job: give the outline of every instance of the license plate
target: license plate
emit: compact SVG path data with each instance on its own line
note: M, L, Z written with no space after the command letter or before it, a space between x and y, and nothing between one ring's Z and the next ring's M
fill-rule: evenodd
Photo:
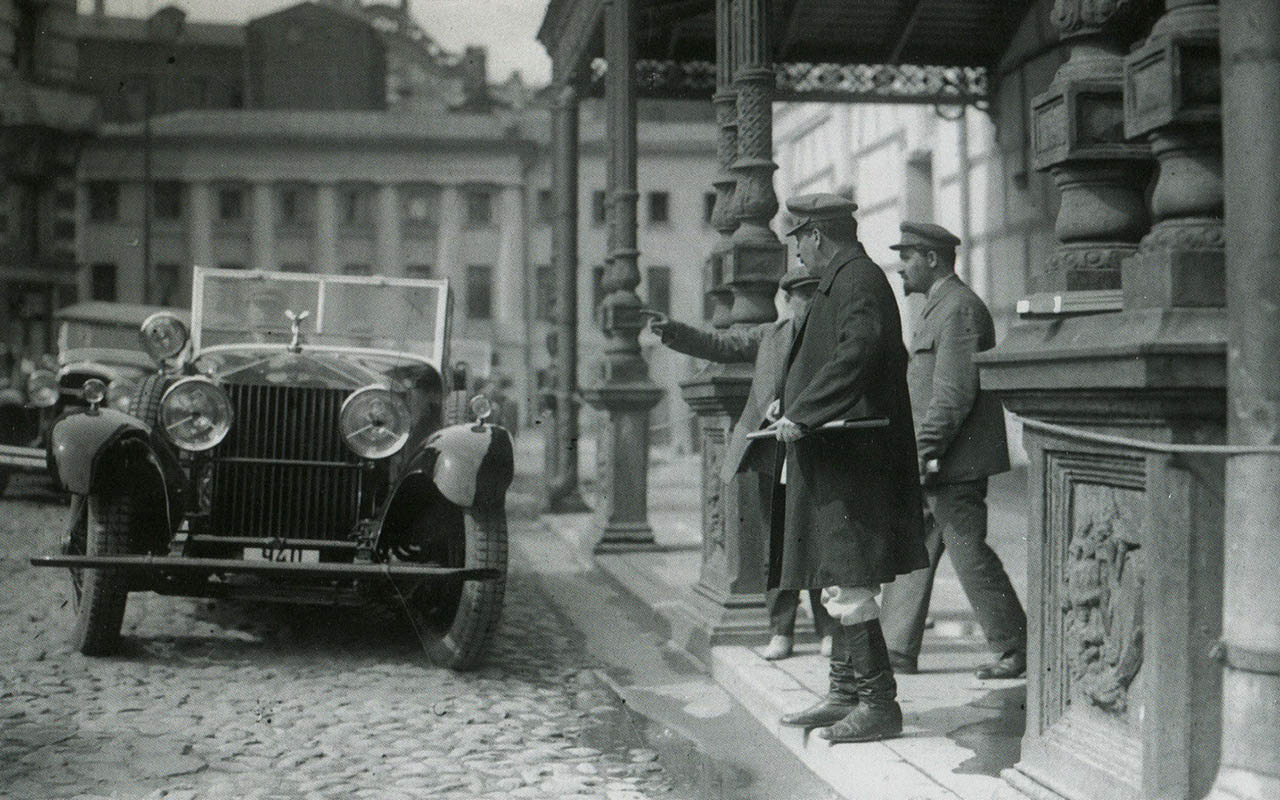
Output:
M286 548L278 549L255 547L246 547L243 551L243 559L247 561L268 561L280 563L319 563L319 550L315 549Z

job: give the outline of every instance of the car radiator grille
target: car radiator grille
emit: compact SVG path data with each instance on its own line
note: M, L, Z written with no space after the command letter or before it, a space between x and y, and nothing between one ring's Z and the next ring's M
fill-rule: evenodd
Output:
M349 391L247 384L226 385L235 414L229 434L215 451L210 524L214 535L278 537L332 540L346 540L360 516L362 470L357 457L343 444L338 423L341 406Z

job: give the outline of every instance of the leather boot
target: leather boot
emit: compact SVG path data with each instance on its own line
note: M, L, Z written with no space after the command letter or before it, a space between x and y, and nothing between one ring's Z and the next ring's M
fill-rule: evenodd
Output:
M832 652L830 657L829 690L825 698L809 708L781 717L780 724L789 726L809 728L828 726L847 716L857 705L856 679L849 642L848 627L837 625L832 625Z
M829 727L819 731L818 736L833 743L874 741L899 735L903 729L902 711L896 700L896 683L879 620L875 620L848 627L852 665L854 669L858 703L849 714Z

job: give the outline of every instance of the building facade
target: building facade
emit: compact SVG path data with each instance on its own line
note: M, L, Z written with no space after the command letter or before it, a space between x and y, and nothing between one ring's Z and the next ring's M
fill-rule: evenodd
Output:
M74 0L50 0L40 3L0 1L0 165L0 356L34 357L49 350L53 340L52 310L75 299L75 165L78 152L96 122L95 103L76 88L76 9Z
M495 114L256 110L183 111L153 119L148 134L140 123L104 125L80 158L78 197L81 298L184 305L190 300L191 266L448 278L455 291L454 334L464 342L457 350L476 376L509 377L526 419L536 414L540 375L543 390L553 357L548 346L556 291L551 270L545 113ZM712 132L705 123L655 123L644 149L647 220L642 233L649 304L677 317L697 321L703 313L700 257L713 236L702 215L706 183L712 174ZM603 133L599 125L584 136L581 253L602 265L582 272L579 306L582 351L598 352L604 340L593 320L599 302L605 250L602 206L596 188L604 185ZM678 400L678 384L695 366L651 342L673 402L664 403L670 417L655 417L655 435L688 447L688 418ZM144 224L143 152L149 138L152 179L150 274L145 276L140 234Z

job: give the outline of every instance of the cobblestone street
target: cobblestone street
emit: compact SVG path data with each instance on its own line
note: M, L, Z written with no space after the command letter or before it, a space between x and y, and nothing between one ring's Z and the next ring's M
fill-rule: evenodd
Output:
M534 576L513 562L503 627L487 667L459 675L426 665L408 624L392 614L293 606L251 606L131 594L124 626L126 652L113 658L87 659L65 644L71 627L71 586L65 571L28 567L26 556L57 549L65 507L36 480L16 477L0 507L5 519L0 562L0 794L4 798L368 798L473 797L626 799L685 796L638 733L626 743L627 714L602 680L578 635L551 609ZM513 520L512 537L531 522Z

